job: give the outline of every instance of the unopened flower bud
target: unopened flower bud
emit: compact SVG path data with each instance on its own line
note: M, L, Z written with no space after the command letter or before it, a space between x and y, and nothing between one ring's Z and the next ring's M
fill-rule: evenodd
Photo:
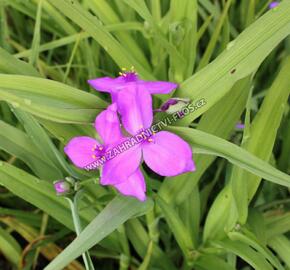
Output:
M183 98L171 98L163 104L160 109L160 111L165 112L169 114L171 114L179 111L184 107L189 104L190 100L191 99Z
M279 2L278 1L274 1L269 4L269 9L272 9L278 6L279 4Z
M240 122L236 124L236 128L239 129L244 129L245 127L245 125Z
M65 195L69 193L72 189L72 187L70 183L64 180L59 180L55 182L54 181L54 186L55 190L57 193L57 195Z

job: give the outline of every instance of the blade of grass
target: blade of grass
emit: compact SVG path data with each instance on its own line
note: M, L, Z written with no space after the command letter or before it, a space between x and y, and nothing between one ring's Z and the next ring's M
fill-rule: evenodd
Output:
M251 82L251 78L246 78L238 82L237 82L232 91L225 96L215 105L203 115L198 125L198 129L215 135L224 138L228 138L237 122L241 114L244 109ZM175 202L179 204L186 200L186 199L193 190L203 174L216 158L209 156L200 155L194 152L194 159L198 170L193 173L184 174L173 178L166 178L159 191L160 196L168 202Z
M3 254L14 266L18 266L19 260L20 262L21 252L21 248L17 241L5 230L0 227L0 250Z
M59 256L45 267L45 270L60 270L64 268L67 264L92 247L122 224L133 216L141 212L145 212L148 208L152 207L152 201L148 199L146 203L142 203L133 198L125 197L115 197L104 209L81 233Z
M83 8L80 4L75 1L65 0L48 0L52 4L73 21L81 27L95 39L108 53L114 60L121 69L122 67L130 69L133 65L141 76L147 79L154 79L150 72L131 55L102 25L98 19L85 10Z
M147 232L141 223L140 220L136 219L131 219L126 223L127 233L128 237L134 248L140 257L144 258L146 255L147 249L150 242L150 238ZM168 256L162 250L158 245L154 245L154 252L153 252L151 261L152 265L156 265L156 267L165 270L176 270L176 268Z
M263 102L261 107L254 120L250 128L250 134L244 136L248 137L243 142L242 147L256 156L266 161L270 159L276 138L278 129L280 125L283 115L285 106L287 103L288 97L290 93L290 79L288 75L290 67L290 57L287 57L283 66L269 90ZM239 215L239 222L243 224L245 223L247 219L248 203L253 197L259 185L261 178L252 175L239 168L234 167L231 180L233 193L236 205Z
M0 161L0 184L4 186L14 194L35 206L47 213L69 229L74 230L74 227L72 222L70 209L68 203L63 198L56 196L55 191L52 184L42 180L16 167ZM112 233L99 244L111 250L119 251L119 245L117 235ZM86 225L96 216L96 212L93 208L86 209L81 211L80 216L82 223Z
M29 226L18 221L17 219L9 217L2 217L1 216L0 221L4 223L8 226L14 230L20 235L32 246L38 242L39 240L38 236L38 232L31 226ZM57 256L62 250L60 247L53 243L49 242L47 244L41 247L40 252L43 256L49 260L51 260ZM84 269L81 264L77 261L73 261L69 266L68 264L67 270L84 270ZM20 268L23 269L23 265L20 263Z
M43 155L24 132L0 120L0 148L26 163L33 171L37 175L42 178L47 180L52 179L58 179L62 177L62 173Z
M285 263L288 266L286 267L290 267L290 260L289 256L290 250L290 242L288 238L284 235L278 235L270 239L269 243L270 247L274 250Z
M194 245L193 243L189 232L185 226L182 222L177 212L159 196L156 201L161 210L164 215L167 222L177 242L183 253L186 260L186 262L189 266L193 264L193 259L191 256L191 251L194 250Z
M230 0L228 0L219 19L216 27L214 32L211 37L210 41L202 58L199 63L197 70L198 71L203 68L209 63L219 37L223 26L226 20L230 6L232 1Z
M39 0L37 10L36 20L35 24L34 31L33 39L31 48L32 52L30 56L29 63L33 66L35 66L36 65L39 54L39 49L41 37L41 24L42 8L42 4L43 0Z
M97 14L100 19L105 25L106 28L111 25L120 23L120 19L116 12L115 11L106 0L89 0L88 2L88 6ZM151 70L150 66L147 59L144 54L144 53L136 41L131 37L130 33L120 32L119 32L115 34L118 40L119 40L121 44L123 44L125 48L130 48L130 51L136 60L137 58L147 70Z
M235 82L245 77L255 71L266 57L278 44L283 39L290 34L290 18L288 15L290 11L290 3L284 0L276 9L268 12L252 24L233 41L227 46L227 50L224 52L209 65L181 84L180 88L175 92L175 96L180 97L189 97L198 100L204 98L207 104L200 109L194 112L179 122L179 125L188 125L195 119L210 108L214 104L224 96L231 89Z
M258 158L252 154L234 144L229 142L225 140L212 135L201 131L188 128L176 127L167 127L168 130L173 132L179 135L192 145L196 152L207 154L211 154L220 156L225 158L244 169L274 183L290 187L290 176L278 170L270 165L266 162Z
M66 85L50 80L43 79L26 76L5 75L1 74L0 77L0 86L1 99L11 103L13 107L19 108L38 116L58 122L77 123L89 123L93 121L98 111L100 111L106 107L106 102L105 102L96 96ZM47 91L43 91L44 88Z
M252 266L254 269L259 270L273 270L273 268L264 257L253 249L249 247L249 246L238 241L232 242L234 241L228 240L223 240L225 241L220 241L216 243L225 249L229 252L233 253L240 257Z

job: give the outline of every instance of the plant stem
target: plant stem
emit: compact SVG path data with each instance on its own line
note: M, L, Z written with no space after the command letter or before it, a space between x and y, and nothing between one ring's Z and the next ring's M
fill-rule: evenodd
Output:
M71 209L72 216L75 229L77 236L81 234L82 228L78 212L78 203L77 205L78 200L82 194L84 190L80 190L76 192L72 201L70 198L67 198L69 202ZM86 252L82 254L86 270L94 270L94 267L90 257L89 252Z

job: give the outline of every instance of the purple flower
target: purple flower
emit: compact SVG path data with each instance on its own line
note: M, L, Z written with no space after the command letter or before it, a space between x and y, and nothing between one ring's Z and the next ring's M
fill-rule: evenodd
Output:
M89 84L98 91L110 93L112 98L112 102L116 102L117 98L118 92L129 87L133 86L143 90L143 91L147 91L151 94L167 94L179 86L176 84L171 82L159 81L146 81L139 79L138 74L134 71L121 73L120 77L114 78L106 77L93 79L88 81Z
M244 129L245 127L245 125L240 122L236 124L236 128L240 129Z
M145 129L150 128L153 121L152 94L167 94L176 88L178 84L160 81L153 82L140 80L134 71L123 73L116 79L107 77L87 81L90 85L100 91L110 93L114 103L96 117L95 127L102 141L101 143L95 139L86 136L73 138L66 146L64 150L65 152L77 167L84 168L93 163L104 158L105 162L102 166L100 181L101 185L112 185L119 190L122 194L135 197L142 201L146 199L146 187L144 178L139 168L143 160L154 171L163 176L175 176L187 172L196 170L192 158L192 151L190 146L183 140L175 134L165 131L155 133L150 136L145 136L141 142L133 145L115 156L111 159L106 159L106 154L124 142L128 143L128 138L123 135L120 126L118 112L121 117L123 126L127 132L134 136L144 134Z
M165 176L175 176L187 172L196 170L192 158L192 152L191 148L183 139L172 133L165 131L160 131L138 144L130 154L135 156L135 160L140 160L140 155L144 159L145 163L154 171L160 175ZM134 85L132 85L119 92L117 100L118 109L121 115L123 125L126 130L132 135L142 134L145 129L149 128L152 124L153 119L152 100L150 93L139 88Z
M57 193L57 195L64 195L68 194L71 190L71 184L64 180L59 180L55 182L54 181L54 186L55 190Z
M269 4L269 9L272 9L278 6L279 4L279 2L278 1L274 1Z
M95 121L95 127L102 140L102 143L93 138L84 136L79 137L75 137L69 141L69 143L65 146L64 150L76 167L84 168L88 165L102 158L114 145L118 144L125 139L121 132L119 119L118 117L116 104L114 103L101 113L97 117ZM131 148L112 159L107 161L103 164L100 182L103 185L113 185L124 195L134 196L142 201L146 199L145 193L146 189L144 178L138 167L141 159L141 155L139 156L132 154L135 148Z
M190 100L189 99L181 98L171 98L165 102L161 107L160 109L154 111L160 111L165 112L171 114L179 111L187 105L188 105Z

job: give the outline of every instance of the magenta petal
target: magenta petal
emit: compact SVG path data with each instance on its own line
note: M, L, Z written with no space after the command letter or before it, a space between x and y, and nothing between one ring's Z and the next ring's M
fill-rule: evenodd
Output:
M140 129L145 129L151 126L153 118L152 98L149 92L144 89L139 88L136 84L128 84L128 87L127 87L118 93L118 97L117 101L118 109L121 115L123 125L126 130L134 136Z
M149 142L143 143L142 147L143 151L143 157L146 164L154 171L160 175L165 176L175 176L186 172L195 170L195 166L192 159L192 152L191 148L188 143L176 135L172 133L165 131L161 131L156 134L152 137L153 141Z
M170 82L160 81L140 81L140 85L148 90L150 94L167 94L169 93L178 87L178 84Z
M117 190L121 193L126 196L131 196L135 197L141 201L145 201L146 199L146 193L145 195L146 190L146 186L143 174L141 172L138 168L137 171L131 175L128 179L123 182L119 184L114 185Z
M93 156L94 155L94 151L93 150L95 146L100 146L99 142L96 140L90 137L83 136L81 137L75 137L69 141L67 145L65 146L64 151L76 167L83 168L85 167L96 160Z
M116 103L114 103L111 105L97 116L95 122L95 127L98 133L101 137L105 145L114 143L122 138L123 138L120 126L120 123L119 118L117 112L117 107Z
M110 92L118 90L117 91L123 87L125 82L124 81L123 77L112 78L108 77L101 77L103 78L99 78L88 80L88 83L95 89L102 92L107 92L112 93Z
M103 185L114 185L122 182L126 180L129 176L133 174L139 166L141 159L141 150L140 145L135 145L135 146L126 150L121 153L117 154L113 159L106 161L103 167L100 182Z

